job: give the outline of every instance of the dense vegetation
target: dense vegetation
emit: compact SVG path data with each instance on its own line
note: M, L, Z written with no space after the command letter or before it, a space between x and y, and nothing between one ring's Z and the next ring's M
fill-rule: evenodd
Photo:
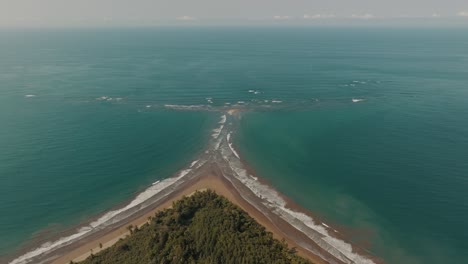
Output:
M237 264L246 263L309 263L308 261L296 255L294 249L288 249L286 243L273 239L272 234L268 232L253 219L238 207L231 203L225 198L218 195L211 191L203 191L182 199L174 203L172 208L159 212L146 224L141 229L130 227L131 233L127 238L122 239L113 246L95 255L91 256L81 264L111 264L122 263L129 264L140 263L144 264L149 263L159 264L164 263L233 263Z

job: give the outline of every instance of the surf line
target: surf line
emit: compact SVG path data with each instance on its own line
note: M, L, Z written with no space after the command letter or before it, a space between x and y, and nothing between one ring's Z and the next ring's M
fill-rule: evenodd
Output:
M219 127L215 129L206 149L201 155L186 168L170 178L156 181L122 208L105 213L93 221L81 226L73 233L59 238L54 241L42 244L28 252L12 260L10 264L20 264L48 262L77 248L81 242L107 234L111 231L126 225L133 220L157 207L201 178L209 174L216 174L229 184L235 193L243 200L269 220L274 226L283 227L277 233L287 238L289 242L297 246L306 254L311 254L326 262L333 263L360 263L365 264L376 263L373 256L364 253L349 243L334 236L335 232L329 225L317 222L305 209L295 210L290 207L284 196L248 171L234 147L232 141L235 123L240 119L241 112L237 109L230 109L220 115Z

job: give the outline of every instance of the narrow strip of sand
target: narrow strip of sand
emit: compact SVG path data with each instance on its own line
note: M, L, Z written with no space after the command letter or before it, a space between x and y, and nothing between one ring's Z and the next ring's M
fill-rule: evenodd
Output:
M91 255L91 253L95 254L102 250L111 246L121 238L125 238L129 233L127 229L128 225L141 226L147 222L149 217L153 216L157 211L171 207L173 202L180 199L184 196L188 196L196 191L200 191L208 189L212 190L225 197L233 203L237 205L245 211L259 223L272 233L275 238L280 240L284 238L290 247L295 247L299 255L311 260L313 263L326 263L321 259L310 252L302 248L284 234L284 230L280 230L276 225L246 201L239 194L229 183L218 176L212 174L208 174L197 178L195 182L171 195L166 201L149 212L133 220L126 223L118 228L91 240L80 246L64 254L52 262L54 264L67 264L71 261L77 262L85 259Z

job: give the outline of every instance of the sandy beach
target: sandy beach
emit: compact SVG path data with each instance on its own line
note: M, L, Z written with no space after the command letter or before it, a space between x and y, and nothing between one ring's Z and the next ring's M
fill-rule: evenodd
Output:
M125 238L129 233L127 229L128 225L141 226L147 222L149 217L154 215L157 211L169 208L173 202L185 196L187 196L197 191L201 191L209 189L225 197L248 213L252 217L269 231L272 232L275 238L280 240L284 238L290 247L296 247L298 254L316 263L326 263L320 258L301 247L287 236L287 229L280 229L279 224L271 221L242 198L239 194L228 182L218 175L211 173L199 177L184 188L167 197L164 202L154 208L150 211L121 225L120 227L100 235L99 237L89 240L65 253L61 256L50 263L56 264L66 264L72 261L76 262L81 261L89 257L91 253L95 254L102 250L111 246L121 238Z
M212 140L204 152L184 170L180 171L172 177L157 182L131 200L114 211L110 211L111 216L104 214L58 236L56 242L46 244L38 243L30 247L37 250L15 259L12 263L45 263L62 264L82 261L89 256L111 246L120 239L126 237L129 233L127 229L129 225L142 226L158 211L170 207L174 201L198 191L209 189L225 197L245 211L261 225L265 227L277 239L286 241L290 248L295 248L298 254L318 264L323 263L339 264L344 263L382 263L359 248L347 242L345 237L334 229L322 223L308 211L277 191L263 179L257 176L244 161L240 158L231 141L231 136L236 119L239 113L237 109L233 109L222 115L218 128L213 130ZM80 234L76 235L77 230L83 230Z

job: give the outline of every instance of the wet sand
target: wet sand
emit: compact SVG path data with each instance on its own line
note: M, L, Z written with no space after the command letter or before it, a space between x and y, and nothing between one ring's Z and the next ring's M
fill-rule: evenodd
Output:
M180 199L184 196L190 195L197 191L201 191L209 189L214 191L218 194L223 196L244 210L260 224L273 234L276 239L285 239L290 248L295 247L299 255L311 260L315 263L326 263L320 258L299 246L287 235L289 228L280 225L283 223L275 223L266 217L246 201L242 197L235 189L232 185L221 176L214 173L210 173L198 177L191 182L187 182L187 186L173 193L169 196L160 204L143 214L134 219L127 221L117 228L99 235L100 236L91 238L72 249L67 252L63 252L63 255L52 261L53 264L67 264L71 261L81 261L89 257L91 253L95 254L102 250L111 246L121 238L125 238L129 233L127 229L128 225L141 226L148 222L149 217L153 216L158 211L171 207L173 202ZM99 247L102 243L102 248Z
M325 239L339 239L346 242L346 238L327 225L328 234L324 234L321 225L322 233L310 228L302 219L308 215L315 225L321 224L314 215L274 189L266 180L256 176L249 166L241 160L231 145L230 136L239 118L239 109L230 109L221 119L219 128L213 130L213 140L208 144L208 148L185 170L181 171L173 177L155 183L157 189L162 188L144 201L122 213L117 219L108 219L103 225L93 226L91 231L69 243L64 243L43 253L28 257L29 263L45 263L62 264L84 260L91 254L95 254L101 250L112 245L129 234L127 229L128 225L141 226L158 211L170 207L174 201L198 191L210 189L223 196L244 210L260 224L273 234L276 239L284 239L288 244L290 248L295 248L298 254L316 263L330 263L334 264L349 263L382 263L382 261L370 255L358 247L353 246L352 250L334 247ZM81 228L90 228L91 222L87 222L60 235L57 239L64 237L68 238ZM292 210L297 213L302 213L302 216L288 214L287 210ZM28 248L37 248L43 244L39 242ZM354 259L365 255L365 261ZM286 204L278 207L278 199ZM248 170L242 173L243 168ZM125 207L128 203L121 206Z

